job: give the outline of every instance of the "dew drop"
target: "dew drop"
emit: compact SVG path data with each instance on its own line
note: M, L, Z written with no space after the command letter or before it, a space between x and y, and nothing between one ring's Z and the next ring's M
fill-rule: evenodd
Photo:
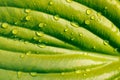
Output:
M105 7L105 10L109 8L107 7Z
M53 2L51 1L50 0L49 5L53 5Z
M69 29L65 29L64 32L67 32L68 30Z
M21 53L20 58L24 58L24 56L26 55L22 54Z
M41 40L37 41L41 43L43 41Z
M71 0L65 0L69 3L71 3L73 1Z
M39 26L41 28L46 26L46 24L44 23L40 23Z
M62 72L61 75L64 75L66 73Z
M31 16L26 16L25 18L28 22L31 18Z
M32 72L30 74L32 77L36 77L38 74L36 72Z
M58 15L54 15L56 16L53 16L54 20L58 21L59 20L59 16Z
M5 29L8 28L8 24L6 23L2 23L1 27Z
M27 56L31 54L31 51L28 51L26 54Z
M73 22L69 23L74 27L78 28L78 27L77 23Z
M35 41L39 39L37 37L33 37L33 41L34 39Z
M22 72L20 71L17 72L17 77L20 78L21 78Z
M89 20L85 20L85 24L87 25L91 23L90 22Z
M29 9L25 9L25 13L30 13L32 11Z
M47 46L43 45L39 45L40 48L45 48Z
M16 35L18 32L18 30L17 29L13 29L12 32L12 34Z
M80 70L76 70L75 73L77 73L77 74L82 72Z
M82 37L83 35L84 34L80 33L79 36Z
M71 38L71 41L75 40L73 39L75 38Z
M91 16L90 19L93 20L95 19L95 16Z
M44 36L45 35L41 32L36 32L36 35L40 37Z
M93 50L94 49L97 47L93 46Z
M87 9L86 12L87 15L91 14L92 11L89 9Z
M92 70L89 69L84 70L88 72Z
M84 73L83 76L86 76L88 74Z
M103 43L104 45L108 45L108 41L106 40L104 40Z

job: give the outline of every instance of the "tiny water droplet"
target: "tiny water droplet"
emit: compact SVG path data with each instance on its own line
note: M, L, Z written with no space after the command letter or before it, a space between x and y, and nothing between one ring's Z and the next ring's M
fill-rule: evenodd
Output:
M61 75L64 75L66 73L62 72Z
M32 77L36 77L38 74L36 72L32 72L30 74Z
M36 35L40 37L44 36L45 35L41 32L36 32Z
M73 39L75 38L71 38L71 41L75 40Z
M82 75L86 76L88 74L85 73Z
M89 69L84 70L88 72L92 70Z
M25 18L28 22L31 18L31 16L26 16Z
M41 40L37 41L41 43L43 41Z
M17 78L21 78L22 73L23 72L19 71L17 73Z
M45 48L47 46L43 45L39 45L40 48Z
M33 41L34 39L35 41L39 39L37 37L33 37Z
M87 25L91 23L90 22L89 20L85 20L85 24Z
M6 23L2 23L1 27L5 29L8 28L8 24Z
M79 36L82 37L83 35L84 34L80 33Z
M25 54L28 55L32 54L31 53L31 51L29 51Z
M77 73L77 74L82 72L80 70L76 70L75 73Z
M54 20L58 21L59 20L59 16L58 15L54 15L56 16L53 16Z
M12 32L12 34L16 35L18 32L18 30L17 29L13 29Z
M108 45L108 41L106 40L104 40L103 43L104 45Z
M65 0L69 3L71 3L73 1L71 0Z
M69 29L65 29L64 32L67 32L68 30Z
M53 2L51 1L50 0L49 5L53 5Z
M87 15L91 14L92 11L89 9L87 9L86 12Z
M25 54L21 54L20 57L20 58L24 58Z
M95 16L91 16L90 19L93 20L95 19Z
M93 46L93 50L94 49L97 47Z
M30 13L31 11L31 9L25 9L25 13Z
M109 8L107 7L105 7L105 10Z
M118 50L118 48L116 48L115 47L114 52L117 52Z
M44 23L40 23L39 26L41 28L46 26L46 24Z
M74 22L69 23L74 27L78 28L78 24Z

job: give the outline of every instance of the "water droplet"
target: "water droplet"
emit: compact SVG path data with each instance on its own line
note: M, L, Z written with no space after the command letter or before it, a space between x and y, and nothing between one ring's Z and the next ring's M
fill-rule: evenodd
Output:
M105 7L105 10L109 8L107 7Z
M25 54L21 54L20 57L20 58L24 58Z
M82 72L80 70L76 70L75 73L77 73L77 74Z
M29 51L25 54L28 55L32 54L31 53L31 51Z
M40 23L39 26L41 28L46 26L46 24L44 23Z
M33 40L37 41L39 39L37 37L33 37Z
M74 27L78 28L78 24L74 22L69 23Z
M90 19L93 20L95 19L95 16L91 16Z
M115 47L114 52L118 52L118 48L116 48Z
M8 25L7 23L2 23L1 27L5 29L9 26Z
M40 37L44 36L45 35L41 32L36 32L36 35Z
M59 15L55 15L55 16L52 17L57 21L59 20Z
M53 5L53 2L51 1L50 0L49 5Z
M65 0L69 3L71 3L73 1L71 0Z
M75 38L71 38L71 41L75 40L73 39Z
M31 11L31 9L25 9L25 13L30 13Z
M17 77L20 78L21 78L22 72L20 71L17 72Z
M37 41L41 43L43 41L41 40Z
M31 18L31 16L26 16L25 18L28 22Z
M45 48L47 46L43 45L39 45L40 48Z
M97 47L93 46L93 50L94 49Z
M86 76L88 74L85 73L82 75Z
M62 72L61 75L64 75L66 73Z
M92 11L89 9L87 9L86 12L87 15L91 14Z
M108 41L106 40L104 40L103 43L104 45L108 45Z
M84 70L88 72L92 70L89 69Z
M17 29L13 29L12 31L12 35L13 33L14 35L18 33L18 30Z
M90 22L89 20L85 20L85 24L87 25L91 23Z
M36 72L32 72L30 74L32 77L36 77L38 74Z
M84 34L80 33L79 36L82 37L83 35Z
M69 29L65 29L64 32L67 32L68 30Z

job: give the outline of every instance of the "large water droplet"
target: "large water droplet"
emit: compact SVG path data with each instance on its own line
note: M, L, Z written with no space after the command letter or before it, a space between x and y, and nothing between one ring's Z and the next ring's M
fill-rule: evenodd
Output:
M40 23L39 26L41 28L46 26L46 24L44 23Z
M41 32L36 32L36 35L40 37L44 36L45 35Z
M25 13L30 13L31 11L31 9L25 9Z
M91 23L90 22L89 20L85 20L85 24L87 25Z
M55 15L54 17L53 15L54 20L58 21L59 19L59 15Z
M87 15L91 14L93 12L89 9L87 9L86 12Z
M71 3L73 1L71 0L66 0L66 2Z
M32 77L36 77L38 74L36 72L32 72L30 74Z
M23 72L19 71L17 73L17 78L21 78L22 73Z
M74 27L78 28L78 24L74 22L69 23Z
M18 30L17 29L13 29L12 32L12 34L16 35L18 32Z
M8 28L8 24L6 23L2 23L1 27L5 29Z
M31 16L27 16L25 17L26 21L29 21L31 18Z

